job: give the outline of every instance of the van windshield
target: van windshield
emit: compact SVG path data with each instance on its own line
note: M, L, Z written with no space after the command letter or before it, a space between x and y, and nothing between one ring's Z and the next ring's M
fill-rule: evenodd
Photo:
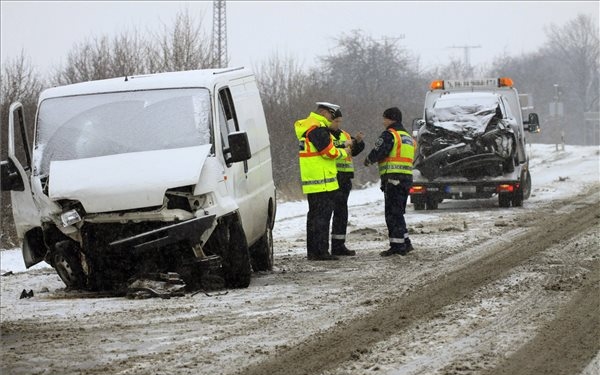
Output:
M209 90L195 88L193 89L165 89L109 93L53 98L45 100L41 103L38 113L37 130L33 156L34 174L43 176L48 174L51 160L72 160L126 153L187 147L211 143L211 111Z
M434 126L446 129L446 130L471 136L484 133L489 122L497 113L499 106L497 97L493 96L475 96L471 97L462 95L454 97L443 97L436 101L433 108L427 111L426 117ZM500 112L499 118L503 118Z

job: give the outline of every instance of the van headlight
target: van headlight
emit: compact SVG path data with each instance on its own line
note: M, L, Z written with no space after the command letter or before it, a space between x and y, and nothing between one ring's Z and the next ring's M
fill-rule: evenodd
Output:
M71 210L62 213L60 216L63 227L67 227L75 224L81 221L82 220L80 215L75 208Z

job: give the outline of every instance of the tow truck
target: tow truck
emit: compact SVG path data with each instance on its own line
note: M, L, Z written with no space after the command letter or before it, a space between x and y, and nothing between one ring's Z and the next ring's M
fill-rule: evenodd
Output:
M511 77L453 80L436 80L432 82L425 98L423 118L413 120L413 134L416 138L416 145L413 175L413 185L410 191L410 198L415 210L435 210L444 199L469 199L490 198L497 194L499 207L519 207L530 196L532 183L526 146L526 132L540 133L539 119L537 113L529 113L527 120L523 119L523 110L518 93Z

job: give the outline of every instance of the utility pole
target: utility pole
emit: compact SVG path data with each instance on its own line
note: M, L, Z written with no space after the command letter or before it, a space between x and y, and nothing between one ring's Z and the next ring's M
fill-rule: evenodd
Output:
M213 0L213 19L212 42L211 48L212 60L212 66L215 68L222 68L227 67L228 63L227 50L227 33L226 10L226 0Z
M470 53L471 49L476 48L481 48L481 46L479 45L465 45L461 46L453 46L448 48L454 48L463 49L464 51L464 61L467 72L471 77L472 74L472 68L470 62Z
M562 127L562 116L564 115L563 104L561 101L561 97L562 93L558 84L554 84L554 102L550 103L550 115L555 118L557 130L556 130L560 135L561 150L564 151L565 146L564 143L564 130ZM558 141L557 139L556 147L556 151L559 151Z

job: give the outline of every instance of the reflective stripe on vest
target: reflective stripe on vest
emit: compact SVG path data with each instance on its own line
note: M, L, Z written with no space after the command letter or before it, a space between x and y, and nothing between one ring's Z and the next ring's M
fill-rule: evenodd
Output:
M336 164L338 172L354 172L354 168L351 154L350 152L347 157L343 159L338 159ZM336 147L343 148L345 144L346 140L350 140L351 138L350 134L343 130L342 129L339 140L334 141Z
M411 136L407 133L403 131L399 132L391 127L389 130L392 134L394 138L394 145L391 150L389 156L378 163L380 175L396 173L412 175L412 168L414 156L414 142ZM410 144L402 142L402 136L408 137L410 140Z

